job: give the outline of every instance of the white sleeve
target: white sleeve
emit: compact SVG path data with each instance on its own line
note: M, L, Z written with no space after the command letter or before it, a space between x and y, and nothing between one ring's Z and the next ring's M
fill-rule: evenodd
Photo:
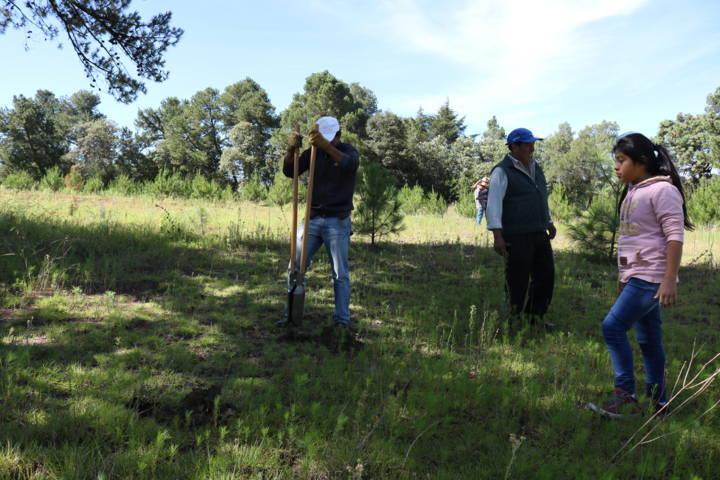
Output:
M489 185L486 217L487 227L490 230L502 229L503 200L507 190L508 182L506 174L502 168L499 167L494 169L491 175Z

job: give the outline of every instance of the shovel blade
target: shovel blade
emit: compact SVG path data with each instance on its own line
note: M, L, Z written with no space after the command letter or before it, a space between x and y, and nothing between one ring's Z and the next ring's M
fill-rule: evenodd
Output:
M292 291L288 293L288 320L297 327L301 327L303 322L304 307L305 299L305 293L304 286L298 284Z

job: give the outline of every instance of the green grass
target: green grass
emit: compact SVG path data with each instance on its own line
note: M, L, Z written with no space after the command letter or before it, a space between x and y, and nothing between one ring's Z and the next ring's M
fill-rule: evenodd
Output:
M285 303L284 273L287 267L289 211L246 203L226 203L0 191L0 226L4 235L0 260L0 478L393 478L712 478L720 455L720 419L716 410L704 415L720 398L720 387L715 384L667 419L642 427L648 417L612 423L579 407L608 393L613 380L599 325L612 302L616 272L613 265L593 264L574 252L563 234L556 242L557 288L549 318L560 327L550 335L528 327L511 340L496 332L505 320L502 267L485 230L450 210L444 217L406 217L406 231L372 251L363 238L352 237L351 258L353 292L351 311L361 330L362 346L341 352L320 333L331 317L333 301L327 260L321 253L309 275L305 328L293 338L272 328ZM720 351L719 231L703 230L687 235L679 307L663 312L670 384L698 346L692 372ZM626 440L657 425L652 441L616 458ZM700 376L707 379L720 365L716 361ZM637 375L643 379L638 355Z

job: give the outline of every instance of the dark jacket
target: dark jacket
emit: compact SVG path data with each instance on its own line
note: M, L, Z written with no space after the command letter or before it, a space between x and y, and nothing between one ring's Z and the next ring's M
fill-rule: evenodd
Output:
M503 201L502 223L504 235L509 235L545 232L550 222L547 186L542 168L536 163L535 168L535 177L534 181L526 174L515 167L511 158L507 156L493 168L503 168L508 180L508 186Z
M334 147L343 153L343 158L337 165L331 157L321 149L317 148L317 153L312 200L312 215L324 215L342 217L346 217L353 208L353 197L356 180L356 175L359 163L359 153L353 146L347 143L340 143ZM310 157L310 148L300 154L299 163L299 174L303 173L309 169ZM291 179L293 175L293 167L291 163L283 165L283 174Z

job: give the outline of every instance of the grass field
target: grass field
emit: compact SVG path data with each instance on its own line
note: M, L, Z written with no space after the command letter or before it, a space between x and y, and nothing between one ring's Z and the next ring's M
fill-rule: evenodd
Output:
M644 417L608 422L581 407L606 395L612 387L611 369L599 325L614 299L615 265L593 263L574 251L562 232L556 242L556 294L548 318L559 327L549 334L529 326L512 339L498 333L506 320L501 259L493 253L487 231L450 210L444 217L407 216L404 231L374 249L355 235L351 248L352 292L351 312L360 329L361 343L345 350L321 333L331 319L333 300L327 259L320 253L308 277L305 327L292 336L273 327L286 301L289 210L246 204L0 191L0 225L4 239L0 252L0 478L149 478L315 478L519 478L714 478L720 456L720 383L713 382L720 368L720 286L720 230L703 229L687 234L678 307L663 312L669 383L674 386L673 414L661 420ZM636 361L639 382L643 382L642 362Z

